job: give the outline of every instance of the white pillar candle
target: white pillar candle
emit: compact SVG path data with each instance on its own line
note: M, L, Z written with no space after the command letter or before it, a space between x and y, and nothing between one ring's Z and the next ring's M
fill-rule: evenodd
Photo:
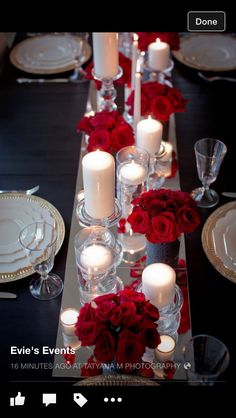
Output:
M169 65L170 57L170 48L168 43L162 42L158 37L156 41L157 42L150 43L148 47L148 67L151 69L158 71L162 71L166 69Z
M85 204L85 210L92 218L99 219L106 218L113 214L115 207L115 161L112 155L106 152L97 150L98 151L91 152L84 156L82 162L82 163Z
M122 164L119 171L119 180L123 183L127 185L138 185L142 183L143 183L147 176L147 169L144 167L139 163L132 160L132 161Z
M109 248L99 244L93 244L89 246L84 248L81 253L80 260L80 264L91 272L91 271L98 272L98 273L108 269L113 263L113 257L112 252Z
M162 140L163 126L160 122L156 120L151 118L147 118L140 121L137 126L137 131L136 140L137 146L144 149L148 152L151 157L155 156L155 154L159 152L161 141Z
M61 320L62 330L67 336L74 336L75 326L78 316L78 311L74 309L70 308L63 310L60 317Z
M155 350L155 355L156 359L160 362L163 362L174 359L173 358L173 357L176 345L174 338L168 335L162 335L160 336L161 342L157 347Z
M115 77L118 73L118 66L119 62L118 51L118 33L112 32L93 32L93 47L94 67L94 71L96 76L100 78L111 78Z
M138 53L138 36L139 35L135 34L133 36L134 39L132 45L132 66L131 83L131 89L134 90L135 88L135 79L136 69Z
M136 72L135 77L135 81L134 100L134 130L136 134L137 125L140 120L141 116L141 77L139 61L137 61L137 67L139 71Z
M175 289L176 275L174 269L168 265L163 263L155 263L151 264L144 269L142 275L142 291L145 295L148 300L159 309L173 302L174 297L175 293Z

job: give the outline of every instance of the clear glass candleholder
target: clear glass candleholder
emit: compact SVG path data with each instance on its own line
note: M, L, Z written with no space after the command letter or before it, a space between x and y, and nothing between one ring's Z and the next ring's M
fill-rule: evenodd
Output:
M174 62L170 58L168 67L163 70L155 70L149 67L147 57L146 58L143 64L144 78L145 81L156 82L163 84L166 84L172 87L172 83L170 82L169 77L171 77L171 74L174 67Z
M148 189L150 190L154 189L156 190L162 187L165 181L165 170L163 164L163 158L165 157L166 153L165 144L162 140L159 151L155 156L151 156L150 159L149 169L148 182Z
M127 219L132 211L132 200L140 195L143 191L147 190L147 184L149 168L149 154L144 150L135 146L129 146L122 149L118 152L116 157L117 165L117 195L121 205L122 218ZM144 253L146 246L146 239L144 235L135 233L132 230L130 224L126 223L124 234L119 234L118 239L123 248L123 257L124 261L131 263L131 264L141 258Z
M95 74L94 69L92 69L92 74L95 80L101 81L102 83L101 90L100 88L99 94L98 107L98 111L102 111L105 110L109 112L117 110L117 106L115 102L116 96L117 96L115 87L114 86L113 82L117 80L122 77L123 71L122 69L119 65L117 75L114 77L107 78L101 77Z
M122 259L122 247L111 232L107 228L96 226L91 226L93 227L81 229L75 236L74 242L76 262L81 304L92 301L95 297L109 293L115 293L123 288L123 284L120 278L117 277L116 272L116 268L120 263Z
M115 199L115 208L113 214L106 218L97 219L92 217L86 212L85 205L84 192L80 191L77 196L78 202L76 209L76 215L80 225L84 227L88 227L93 225L98 226L106 227L109 228L117 224L120 219L122 214L121 209L120 203L118 199Z

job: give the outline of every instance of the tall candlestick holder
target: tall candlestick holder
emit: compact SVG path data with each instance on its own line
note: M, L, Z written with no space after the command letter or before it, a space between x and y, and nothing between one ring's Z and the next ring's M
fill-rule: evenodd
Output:
M98 111L102 111L105 110L109 112L117 110L117 106L115 102L115 101L117 94L113 82L117 80L122 77L123 71L122 69L119 65L117 75L113 77L102 77L95 74L94 69L92 69L92 74L95 80L101 81L102 83L101 90L100 88L99 94L98 107Z
M166 154L166 149L164 141L162 141L160 147L159 152L154 155L155 156L150 156L149 172L148 181L148 188L149 190L153 189L157 189L161 188L165 181L165 173L161 163L162 159Z
M143 64L144 77L144 81L157 82L162 84L166 84L172 87L172 85L168 78L171 77L171 74L174 67L174 62L170 58L168 67L163 70L157 70L153 69L148 66L148 61L145 61Z

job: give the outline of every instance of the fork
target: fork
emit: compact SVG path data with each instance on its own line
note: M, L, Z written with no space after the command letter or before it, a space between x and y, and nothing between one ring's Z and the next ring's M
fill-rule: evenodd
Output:
M211 82L217 81L220 80L227 81L236 82L236 78L224 77L218 76L208 77L203 74L200 72L198 72L198 76L206 81Z
M39 185L36 186L30 189L26 190L0 190L0 194L7 193L22 193L27 195L31 195L38 191L39 189Z

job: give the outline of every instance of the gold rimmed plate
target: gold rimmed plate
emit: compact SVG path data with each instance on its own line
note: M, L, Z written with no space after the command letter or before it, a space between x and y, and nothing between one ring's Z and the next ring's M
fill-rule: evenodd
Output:
M218 272L228 279L236 283L236 241L232 235L236 220L236 202L231 202L222 206L212 213L207 220L203 228L202 235L202 240L203 248L209 260ZM235 253L235 258L231 255ZM232 249L235 244L235 250Z
M63 219L58 210L49 202L37 196L27 196L26 194L16 193L8 193L0 195L0 283L5 283L24 278L34 273L25 253L20 245L19 238L20 231L26 226L35 222L46 222L52 225L56 224L58 232L57 248L55 252L58 252L63 242L65 234L65 228Z

